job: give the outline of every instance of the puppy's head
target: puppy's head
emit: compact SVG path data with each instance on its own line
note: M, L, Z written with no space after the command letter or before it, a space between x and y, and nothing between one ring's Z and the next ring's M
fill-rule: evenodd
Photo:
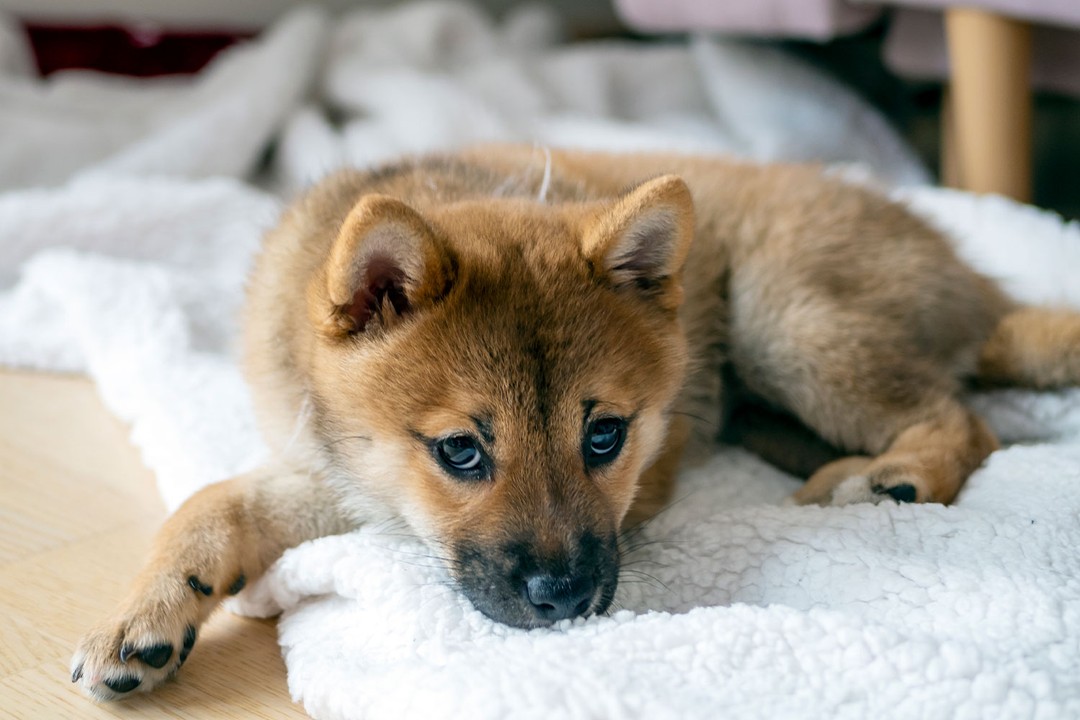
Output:
M415 209L387 196L364 196L345 221L328 260L309 285L309 318L317 330L309 381L333 464L357 486L356 499L374 499L398 512L448 562L455 581L478 609L501 622L527 628L606 609L614 594L618 572L617 530L633 501L641 476L665 442L670 407L682 381L687 352L676 314L681 300L680 272L693 234L692 204L685 183L671 175L648 182L615 201L551 206L515 200L489 200Z

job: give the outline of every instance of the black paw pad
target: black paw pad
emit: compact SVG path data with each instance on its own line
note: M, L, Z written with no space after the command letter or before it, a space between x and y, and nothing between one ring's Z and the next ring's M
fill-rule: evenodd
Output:
M213 592L212 586L206 585L201 582L197 576L193 575L188 578L187 583L192 589L206 596L210 596Z
M242 572L227 589L226 591L229 596L235 595L241 591L246 585L246 577Z
M110 680L106 680L104 684L116 693L127 693L139 686L141 678L133 676L124 676Z
M911 503L916 501L916 489L911 483L903 483L892 487L875 487L874 492L888 495L898 502Z
M158 669L162 668L172 656L173 652L173 646L168 643L163 643L139 650L135 655L147 665L153 668Z

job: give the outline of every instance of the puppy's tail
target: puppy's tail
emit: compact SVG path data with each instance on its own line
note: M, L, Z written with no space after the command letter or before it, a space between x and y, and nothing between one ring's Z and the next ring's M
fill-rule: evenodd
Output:
M975 379L980 385L999 386L1019 386L1040 389L1049 389L1080 384L1080 311L1021 306L1005 314L981 349Z

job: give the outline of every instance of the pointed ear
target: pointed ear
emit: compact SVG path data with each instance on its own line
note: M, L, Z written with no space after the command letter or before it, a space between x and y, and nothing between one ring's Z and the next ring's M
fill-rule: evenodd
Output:
M628 288L642 296L655 299L666 309L675 309L682 301L682 291L679 276L694 235L694 211L690 191L682 179L672 174L646 182L634 189L603 211L587 230L583 242L583 253L598 274L617 289Z
M451 258L424 219L414 210L400 201L384 195L367 195L359 201L346 218L333 245L321 277L316 277L310 289L309 304L314 318L325 335L337 338L392 326L403 317L436 301L447 293L453 274Z

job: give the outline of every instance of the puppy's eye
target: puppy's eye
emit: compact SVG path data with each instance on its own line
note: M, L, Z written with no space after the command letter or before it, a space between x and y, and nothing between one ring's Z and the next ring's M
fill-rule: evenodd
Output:
M468 479L478 479L484 477L488 474L488 467L485 454L475 439L469 435L462 434L451 436L435 441L433 448L435 457L447 472L456 477Z
M589 425L584 442L583 452L586 463L589 467L597 467L613 461L617 456L622 447L626 432L626 421L620 418L604 417L594 421Z

